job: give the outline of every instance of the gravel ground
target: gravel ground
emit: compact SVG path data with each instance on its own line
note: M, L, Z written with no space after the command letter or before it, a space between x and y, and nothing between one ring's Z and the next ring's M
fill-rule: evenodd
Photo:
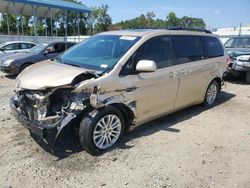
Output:
M216 104L213 108L209 109L199 106L195 106L143 125L126 134L120 145L115 149L99 157L94 157L83 151L74 153L64 158L59 158L44 150L35 140L30 137L29 132L20 125L10 114L8 103L9 96L13 96L14 78L5 76L0 72L0 187L124 187L227 187L250 187L250 90L250 86L243 83L227 83L220 95Z

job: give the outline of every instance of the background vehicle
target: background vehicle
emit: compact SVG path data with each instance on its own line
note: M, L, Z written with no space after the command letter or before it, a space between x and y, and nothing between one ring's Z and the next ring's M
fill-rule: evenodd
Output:
M230 57L231 61L228 67L228 73L232 75L237 76L244 75L246 79L247 82L250 83L249 76L250 78L250 70L248 66L246 66L250 63L242 63L242 61L247 62L243 57L244 60L241 60L241 57L239 56L250 55L250 36L237 36L239 37L234 37L229 39L225 44L226 49L228 54Z
M233 61L232 65L228 69L229 72L234 74L234 76L237 72L238 74L241 73L245 73L245 79L247 83L250 83L250 55L241 55L236 58L236 60L233 59L232 61Z
M52 138L57 141L62 132L72 130L79 135L79 139L83 148L88 152L94 154L99 154L114 146L122 137L125 129L132 125L138 125L193 105L202 103L207 106L213 105L221 88L223 75L226 70L226 63L227 55L225 55L223 46L217 37L206 31L202 32L163 30L133 30L129 31L116 31L103 33L92 37L77 45L52 61L47 61L31 66L18 76L16 82L16 96L10 100L11 112L24 126L43 139L48 140Z
M71 47L77 43L71 42L53 42L51 43L47 43L39 44L34 47L27 52L25 53L20 53L9 55L11 56L3 57L0 61L0 70L5 73L13 75L19 74L19 73L32 64L49 59L53 59L54 58L67 49Z
M9 42L1 43L0 46L0 56L2 52L7 53L9 53L24 52L28 50L29 49L30 49L36 45L36 44L32 42L22 41L11 41L13 42ZM0 57L1 59L1 55Z

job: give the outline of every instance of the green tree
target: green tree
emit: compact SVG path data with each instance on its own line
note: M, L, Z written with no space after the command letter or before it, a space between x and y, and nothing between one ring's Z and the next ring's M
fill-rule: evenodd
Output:
M92 11L90 18L91 20L90 24L92 28L93 26L94 32L95 33L101 32L103 31L107 31L112 24L112 20L109 14L107 13L109 8L108 5L101 5L101 7L94 7L92 10Z
M167 26L171 26L175 27L180 26L181 22L179 18L177 18L175 13L174 12L170 12L167 16L166 23Z
M147 22L149 23L147 23L148 27L153 27L155 20L154 19L156 16L154 12L150 12L146 13Z
M203 20L204 19L199 18L187 17L185 16L181 18L178 18L174 12L171 12L167 15L166 20L160 19L155 19L155 15L153 12L149 12L145 14L147 15L141 14L140 16L133 19L122 21L112 25L112 29L126 29L145 28L157 28L176 27L187 27L194 28L198 27L201 28L205 28L206 26Z
M0 31L1 33L8 34L7 19L8 17L10 32L12 34L16 34L17 30L16 23L16 18L14 14L3 14L2 17L2 21L0 23Z
M184 17L181 18L181 24L183 27L194 28L205 28L206 26L203 20L204 19L198 18L196 18L184 16Z
M67 32L69 36L72 35L70 36L75 35L73 36L77 35L77 14L76 12L68 11L67 14ZM80 30L80 35L85 35L87 32L86 23L88 22L86 21L87 15L83 13L81 13L79 14L79 18L80 24L79 22ZM65 18L64 12L60 13L62 14L57 15L60 26L58 30L58 35L60 36L64 36L65 32L64 20ZM71 0L65 0L67 1L75 3L82 4L82 2L81 1ZM49 31L50 30L50 24L48 26ZM50 23L50 21L46 21L48 22Z

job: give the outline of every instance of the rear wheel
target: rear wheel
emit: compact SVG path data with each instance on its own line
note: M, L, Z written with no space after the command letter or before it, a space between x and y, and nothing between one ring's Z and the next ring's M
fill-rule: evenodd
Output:
M205 97L203 103L203 105L208 106L212 106L214 103L216 99L219 92L219 85L217 81L215 80L213 80L209 85L207 89Z
M80 125L79 134L80 142L83 148L89 153L94 155L98 155L102 153L116 145L123 135L124 133L125 123L124 118L121 112L115 108L111 106L109 106L102 109L98 110L97 114L94 117L88 114L84 117Z
M246 72L246 78L245 76L246 82L246 83L250 84L250 71Z

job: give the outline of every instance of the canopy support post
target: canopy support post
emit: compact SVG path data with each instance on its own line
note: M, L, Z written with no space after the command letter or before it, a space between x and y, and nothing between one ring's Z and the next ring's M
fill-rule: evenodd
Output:
M8 34L10 38L10 29L9 20L8 13L6 13L7 24Z
M77 28L78 38L78 42L80 42L80 21L79 12L77 12Z
M37 43L38 41L37 38L38 40L37 35L37 25L36 12L34 9L33 5L31 5L32 7L33 18L34 30L35 42Z
M13 2L13 5L16 19L16 23L17 33L18 39L20 42L20 37L19 26L19 22L17 17L18 15L17 14L16 5L15 7L15 2Z
M23 21L23 16L21 16L21 30L23 36L24 34Z
M56 38L58 35L58 29L56 24Z
M50 16L51 28L51 32L52 42L53 40L53 21L51 8L49 8Z
M48 34L47 21L45 16L44 20L45 18L45 31L46 39L47 41Z
M64 21L65 32L65 36L64 41L67 42L67 10L64 10L65 22Z

